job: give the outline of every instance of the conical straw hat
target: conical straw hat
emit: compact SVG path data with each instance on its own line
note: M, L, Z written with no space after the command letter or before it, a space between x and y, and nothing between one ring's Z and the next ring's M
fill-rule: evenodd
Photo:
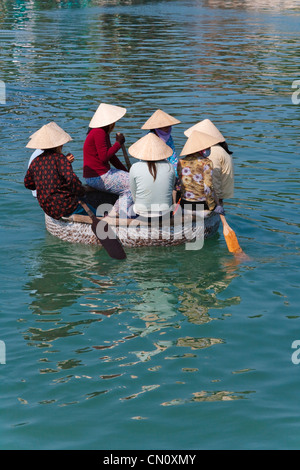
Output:
M68 134L60 127L54 122L50 122L31 135L29 143L26 146L27 148L44 150L61 146L72 140L71 136Z
M96 111L89 124L89 128L94 128L103 127L115 123L125 115L127 110L125 108L117 106L104 103L101 103Z
M170 115L159 109L145 122L145 124L140 128L143 129L156 129L164 127L172 126L180 123L181 122Z
M161 140L158 136L151 132L146 135L130 146L128 150L131 156L138 159L148 161L158 161L166 159L170 157L173 153L172 149Z
M202 132L197 131L193 131L192 133L186 142L184 146L180 155L180 156L184 156L192 154L196 152L200 152L202 150L207 149L214 145L216 145L219 141L218 139Z
M225 138L213 123L209 119L205 119L205 120L199 122L193 126L188 129L184 132L185 136L189 137L194 130L205 133L218 139L219 139L219 142L223 142L226 140Z

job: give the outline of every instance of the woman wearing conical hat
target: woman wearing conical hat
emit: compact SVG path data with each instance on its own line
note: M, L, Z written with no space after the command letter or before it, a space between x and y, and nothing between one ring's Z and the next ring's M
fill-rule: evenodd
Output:
M28 169L35 158L43 153L43 150L39 149L34 150L34 151L30 157L28 164ZM74 159L74 155L70 153L69 152L66 156L67 160L71 163L73 163ZM38 191L34 190L32 191L32 195L36 198L37 196L37 192ZM34 134L33 133L30 137L31 140L34 136Z
M220 213L225 213L214 191L213 184L213 166L209 158L211 147L217 143L218 139L201 132L193 131L187 140L181 153L178 165L178 174L180 179L181 191L181 204L183 208L187 203L193 210L197 210L197 206L203 204L205 210L214 210Z
M67 133L54 122L51 122L45 125L32 135L30 140L26 147L32 149L41 149L42 153L36 156L32 161L28 169L24 179L24 186L32 191L36 190L37 199L40 206L46 214L55 219L69 216L74 213L86 214L79 203L79 199L84 199L85 193L84 187L79 179L73 171L71 163L62 152L63 145L73 140Z
M131 166L130 173L130 185L134 203L132 210L131 217L141 216L144 217L158 217L166 213L170 213L173 204L172 195L175 179L175 171L173 166L168 160L172 154L172 149L163 142L158 136L153 133L149 133L140 139L131 146L128 150L131 156L139 160Z
M217 138L217 143L211 147L211 151L209 158L213 164L213 184L216 195L222 204L224 199L232 198L234 195L234 167L232 157L231 158L232 153L229 149L227 144L225 138L214 124L208 118L187 129L184 133L188 138L194 130L197 130L205 133L213 137Z
M163 111L158 108L152 115L144 124L141 129L149 130L154 133L168 145L173 150L172 154L168 159L174 167L175 173L177 177L177 168L178 160L173 139L172 134L172 126L180 123L180 121L172 116Z
M114 144L111 144L110 135L114 128L116 122L122 118L126 112L125 108L104 103L101 103L98 108L89 124L89 130L83 148L83 158L84 162L83 175L88 185L98 190L105 190L119 195L120 196L109 215L119 214L120 206L126 211L132 204L132 199L130 191L129 174L127 169L118 158L116 154L121 148L125 141L124 135L120 133L116 134L116 140Z

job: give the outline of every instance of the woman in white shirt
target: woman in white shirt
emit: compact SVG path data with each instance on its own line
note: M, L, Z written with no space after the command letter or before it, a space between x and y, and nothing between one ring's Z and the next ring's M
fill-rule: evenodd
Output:
M139 162L133 164L130 170L130 186L134 204L131 208L129 217L133 218L139 216L150 218L159 217L171 212L173 205L172 194L176 177L173 165L167 160L174 151L157 136L153 133L150 133L140 139L128 149L131 156L139 160Z

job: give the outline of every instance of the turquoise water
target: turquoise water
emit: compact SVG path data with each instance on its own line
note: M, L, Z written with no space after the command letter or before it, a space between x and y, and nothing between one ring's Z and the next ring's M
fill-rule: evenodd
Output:
M0 80L6 84L6 103L0 104L1 258L0 340L6 345L6 364L0 364L0 448L7 449L300 449L300 408L299 404L300 366L292 362L292 342L300 340L299 319L299 105L293 84L299 77L298 41L299 35L299 5L296 1L125 1L31 1L2 1L0 8L1 64ZM181 124L174 127L173 136L179 153L185 142L183 131L201 119L210 118L221 129L234 153L236 184L235 198L227 203L227 218L250 260L242 263L228 252L221 230L198 251L186 251L184 246L171 248L128 249L125 262L114 261L98 248L64 243L46 232L42 211L22 183L30 153L25 147L31 133L52 119L72 135L74 141L65 148L75 154L74 171L82 176L82 148L88 123L100 101L124 106L129 110L116 129L125 133L127 147L143 134L140 127L158 107L180 119Z

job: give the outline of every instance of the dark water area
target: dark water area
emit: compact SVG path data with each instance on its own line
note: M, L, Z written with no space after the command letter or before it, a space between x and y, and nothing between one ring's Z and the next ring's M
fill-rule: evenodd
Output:
M6 346L6 364L0 364L0 449L300 449L299 367L292 343L300 339L299 320L299 123L300 97L299 56L299 1L87 1L28 1L2 1L0 5L1 79L0 130L0 226L1 254L0 339ZM186 251L185 247L128 249L126 262L112 261L102 249L59 241L46 231L43 213L23 183L30 153L25 147L31 133L53 119L74 138L64 149L75 154L74 170L82 179L82 148L89 121L101 101L126 107L128 111L115 130L125 133L127 148L144 134L140 127L156 109L161 108L181 121L172 131L178 154L185 143L184 130L203 119L210 118L225 136L233 154L235 169L235 196L226 203L226 215L250 261L242 263L228 252L221 230L200 251Z

